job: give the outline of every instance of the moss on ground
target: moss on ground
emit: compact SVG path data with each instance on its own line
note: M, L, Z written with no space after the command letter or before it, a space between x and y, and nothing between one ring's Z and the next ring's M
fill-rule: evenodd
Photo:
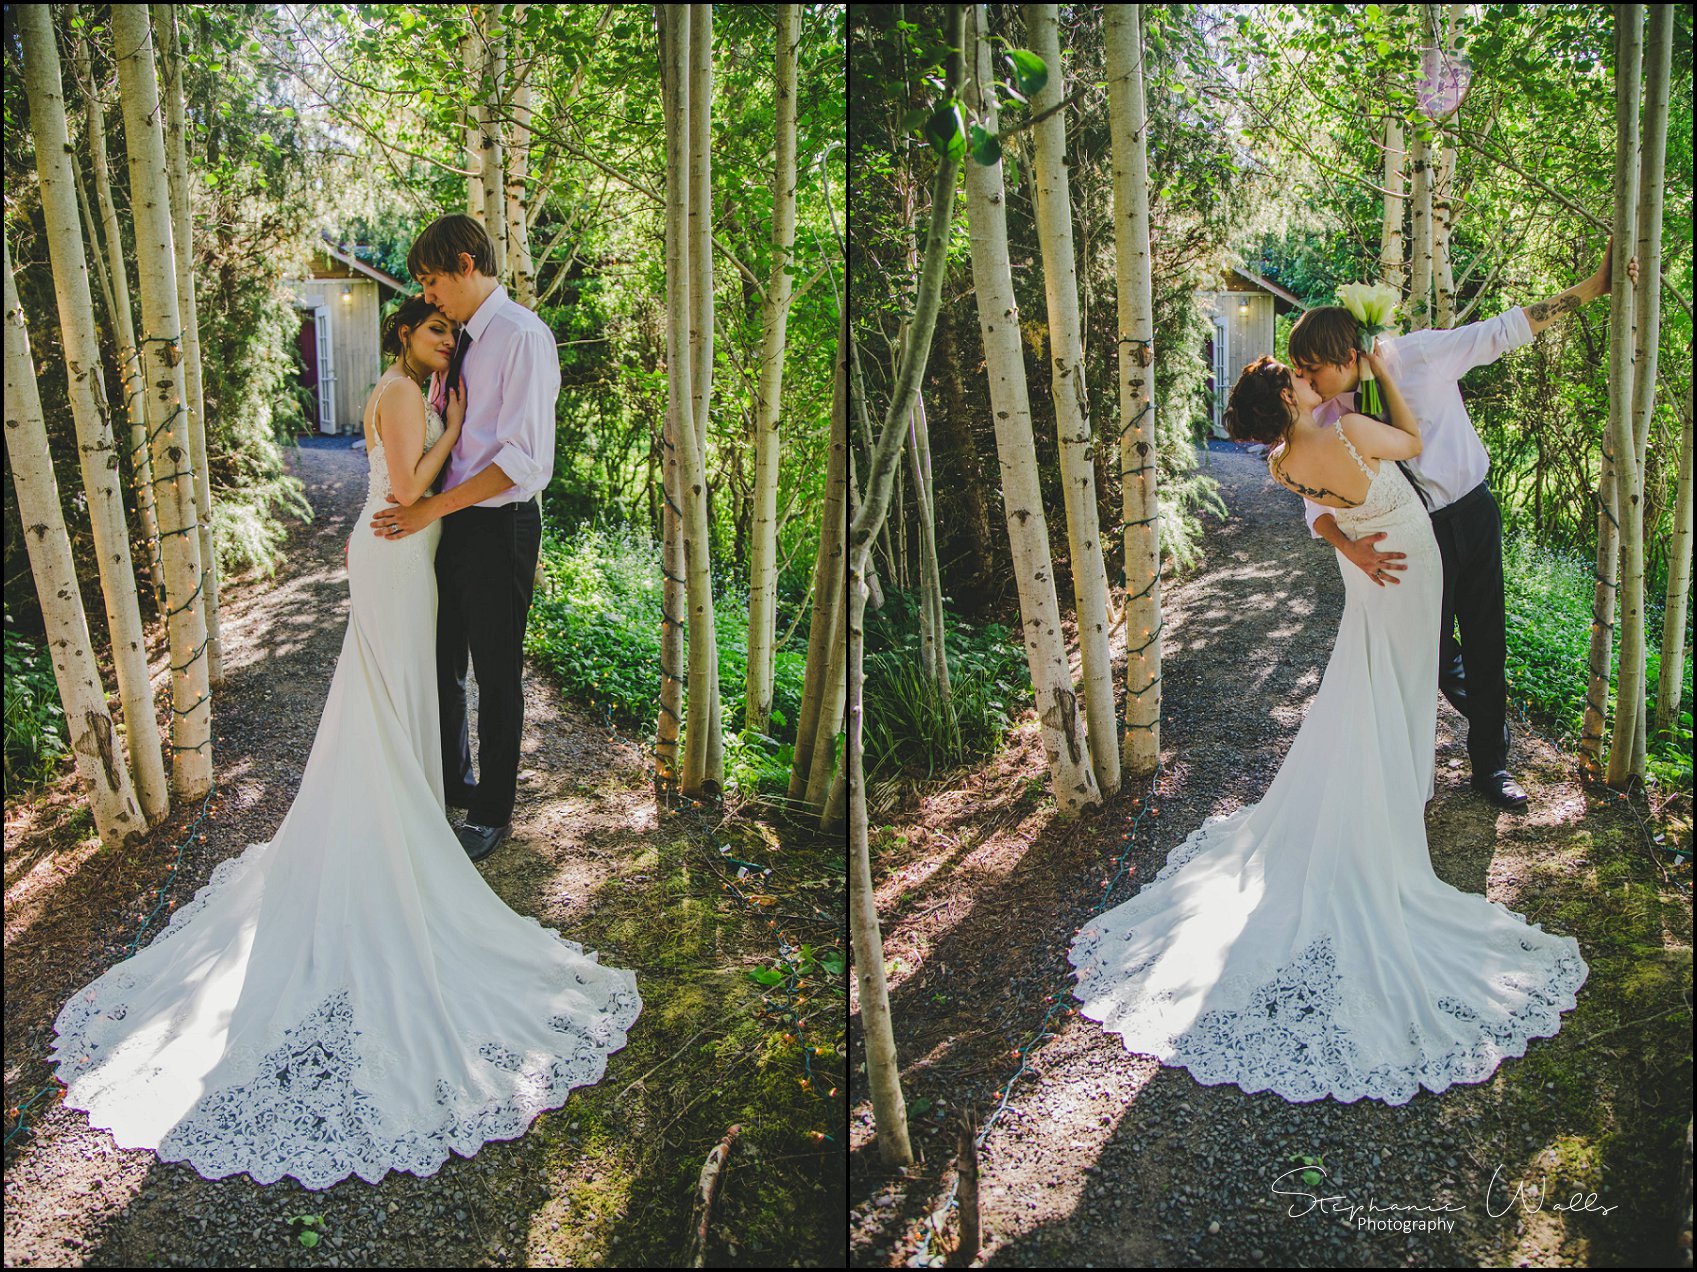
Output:
M548 1141L551 1175L567 1182L558 1198L560 1229L533 1235L532 1257L573 1264L676 1265L683 1258L700 1171L708 1154L734 1124L741 1128L723 1175L707 1249L707 1266L840 1266L846 1261L844 1136L846 980L816 967L788 996L764 990L747 973L775 965L781 942L840 948L842 919L800 921L842 895L842 849L837 841L744 824L714 828L733 856L773 866L771 877L738 884L756 903L739 901L723 883L735 875L693 814L663 816L658 830L629 837L614 878L605 884L590 920L573 931L586 948L616 947L619 965L635 967L645 1008L607 1080L574 1093L566 1107L538 1124ZM793 999L804 1030L771 1010Z

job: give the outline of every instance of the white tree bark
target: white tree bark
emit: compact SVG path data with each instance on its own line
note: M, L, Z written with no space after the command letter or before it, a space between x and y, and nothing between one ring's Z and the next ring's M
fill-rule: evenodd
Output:
M1380 279L1402 295L1407 285L1408 268L1405 259L1403 224L1406 210L1405 173L1406 152L1401 120L1394 112L1386 112L1384 128L1384 149L1385 153L1383 186L1387 193L1384 199L1380 261Z
M210 691L205 653L207 634L200 581L202 574L186 409L173 245L159 94L147 9L139 4L114 6L111 21L124 112L145 347L159 350L146 368L155 398L148 414L157 422L152 448L167 588L172 707L172 790L181 798L201 798L211 787L213 768Z
M1684 640L1692 566L1693 514L1693 439L1692 380L1688 377L1680 433L1679 472L1669 555L1669 570L1666 590L1655 722L1661 742L1666 745L1681 705Z
M189 436L195 477L195 498L202 567L202 587L208 633L207 655L209 683L215 687L223 682L217 560L212 532L210 478L208 467L201 353L192 251L192 216L186 147L180 47L175 4L153 4L154 25L161 35L164 74L161 87L166 103L168 174L173 217L173 239L179 307L183 320L183 341Z
M497 278L508 282L507 222L504 207L505 148L502 138L505 107L504 4L486 2L483 6L486 69L485 90L480 103L480 117L482 122L483 184L485 198L484 221L493 244Z
M667 261L669 332L679 356L669 366L669 391L675 391L680 420L676 433L682 482L683 535L689 615L688 626L689 668L682 790L686 796L718 796L723 790L722 752L713 746L717 663L709 554L705 464L694 421L696 417L691 398L694 384L689 324L700 312L692 303L692 246L688 220L692 180L692 116L695 108L689 71L692 38L690 15L679 7L667 6L663 12L672 25L670 40L675 73L666 80L668 157L667 168Z
M1126 590L1127 704L1122 759L1125 770L1140 777L1156 772L1160 756L1162 635L1163 621L1160 588L1158 462L1154 391L1152 277L1149 230L1147 152L1148 111L1144 91L1142 5L1117 5L1108 10L1104 19L1114 167L1114 218L1117 261L1120 401L1120 449Z
M1624 786L1632 775L1633 734L1643 707L1642 640L1642 499L1632 415L1637 374L1633 325L1637 312L1636 291L1625 269L1637 231L1639 188L1639 111L1641 91L1644 5L1623 4L1615 6L1616 118L1614 249L1612 256L1609 441L1613 455L1623 563L1620 594L1621 647L1613 724L1606 775L1609 786ZM1632 595L1635 545L1638 593ZM1658 279L1645 274L1644 287L1656 287Z
M707 456L714 364L714 277L711 234L712 228L711 106L712 94L712 4L690 5L690 106L689 259L694 349L691 366L702 525L700 559L703 576L700 606L707 617L709 636L702 647L708 690L704 706L707 731L701 771L704 790L714 794L723 789L722 705L716 644L709 637L716 623L709 565L710 527ZM692 603L691 632L696 627L695 607ZM693 486L685 493L696 494Z
M1052 392L1054 401L1084 685L1087 734L1097 787L1104 798L1120 788L1120 757L1106 599L1108 585L1100 540L1094 467L1091 457L1094 445L1088 410L1073 249L1069 183L1065 163L1065 115L1058 111L1034 127L1036 215L1042 253L1050 339ZM1032 109L1037 116L1059 105L1065 97L1058 29L1057 4L1026 4L1026 24L1034 52L1049 68L1045 86L1032 97Z
M835 391L818 552L813 575L813 599L802 696L798 716L788 797L800 801L807 790L827 687L833 635L841 642L840 612L844 602L842 583L845 577L845 515L847 511L848 480L847 317L840 312L839 368Z
M1410 252L1411 266L1409 293L1405 308L1411 330L1423 330L1432 327L1431 297L1433 280L1432 231L1432 177L1429 147L1422 137L1423 121L1417 121L1411 131L1409 150L1412 184Z
M481 34L481 8L474 5L471 9L470 22L460 41L461 60L467 83L473 86L474 100L462 114L465 133L466 165L471 174L467 179L467 213L481 223L485 221L487 202L484 186L483 134L484 130L483 105L484 97L482 89L484 46Z
M965 183L972 245L971 258L1001 467L1004 502L1037 717L1050 772L1052 793L1063 818L1101 802L1062 632L1030 417L1018 315L1008 255L1002 164L990 166L968 162ZM968 26L968 61L976 71L969 97L985 130L995 133L998 123L987 14L984 5L972 5Z
M147 663L145 637L131 556L115 444L106 400L73 175L59 59L49 8L29 5L15 11L24 53L24 75L66 367L67 389L75 422L81 471L100 574L102 592L137 789L149 820L157 821L168 810L168 795Z
M800 5L777 5L775 88L776 105L771 270L762 305L763 340L755 409L755 453L744 728L761 734L769 731L773 689L773 649L776 601L781 398L792 277L788 271L793 252L796 220L796 103L797 51L800 35Z
M50 453L24 315L14 285L8 242L4 242L4 323L5 427L7 454L18 501L18 509L72 750L102 845L118 847L146 834L147 825L136 799L106 703L106 697L91 644ZM27 67L39 56L29 29L20 19ZM27 6L40 10L40 24L50 24L45 6ZM153 733L154 755L158 759L157 734Z
M535 273L529 245L526 188L530 143L530 66L509 62L512 110L511 139L507 147L506 232L515 300L527 307L535 306ZM516 54L528 4L514 4L510 27Z
M682 719L685 664L686 561L683 544L684 488L678 428L692 424L692 416L683 403L689 383L687 276L682 273L684 253L681 228L673 224L674 213L685 195L672 189L673 134L677 127L672 114L687 103L687 91L673 89L687 73L687 54L677 49L673 16L661 8L659 25L664 103L668 113L667 296L668 325L667 365L668 401L662 436L664 581L663 596L662 670L656 748L657 780L662 792L673 797L681 791L682 769L677 751Z
M164 614L164 574L147 435L146 394L139 348L136 342L127 265L122 248L122 237L111 191L101 95L95 86L86 35L78 30L74 36L78 76L87 114L87 133L93 168L94 196L100 209L113 295L114 330L120 373L125 388L126 416L130 426L130 454L138 513L147 552L149 574L156 611ZM72 5L73 17L82 6Z
M1661 250L1672 38L1672 8L1651 4L1643 55L1644 102L1635 248L1642 282L1633 294L1635 341L1631 404L1632 486L1621 498L1623 565L1622 569L1620 682L1607 778L1610 785L1622 786L1632 777L1644 779L1648 731L1645 716L1647 657L1644 612L1644 482L1650 421L1654 407L1660 332Z

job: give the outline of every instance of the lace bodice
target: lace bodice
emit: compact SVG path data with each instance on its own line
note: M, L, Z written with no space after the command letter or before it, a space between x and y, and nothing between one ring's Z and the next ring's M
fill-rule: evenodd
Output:
M1356 507L1332 510L1339 527L1353 538L1411 520L1427 520L1427 514L1418 494L1395 462L1381 458L1376 475L1369 469L1340 426L1336 431L1345 448L1358 467L1371 478L1364 501Z
M368 429L368 447L369 479L367 503L383 503L392 490L387 460L380 437L374 429ZM439 440L445 428L444 420L425 396L425 428L423 445L427 449Z

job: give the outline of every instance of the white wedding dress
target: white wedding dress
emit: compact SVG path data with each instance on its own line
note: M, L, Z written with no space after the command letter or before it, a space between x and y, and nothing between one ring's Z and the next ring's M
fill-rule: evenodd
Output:
M162 1161L187 1161L207 1179L245 1172L264 1185L290 1174L309 1189L323 1189L353 1174L375 1184L391 1169L433 1175L453 1150L468 1157L487 1141L520 1137L540 1112L562 1106L573 1087L596 1083L642 1008L632 971L599 966L596 955L509 908L481 877L445 816L435 657L437 597L433 563L441 523L394 542L377 538L368 525L390 489L382 445L369 446L369 493L349 539L350 620L321 721L295 800L272 839L216 866L210 881L147 946L70 998L56 1018L53 1061L68 1089L64 1102L110 1132L121 1149L153 1149ZM442 419L427 403L426 446L441 436Z
M1423 812L1433 787L1442 563L1428 515L1398 466L1382 460L1362 505L1333 513L1350 538L1386 530L1380 549L1407 553L1400 583L1380 587L1338 552L1347 599L1330 661L1290 751L1261 802L1209 820L1170 853L1165 867L1135 897L1088 922L1069 950L1082 1014L1121 1034L1128 1049L1186 1069L1207 1086L1228 1083L1294 1101L1375 1099L1403 1105L1423 1086L1434 1092L1487 1079L1503 1058L1523 1055L1530 1038L1554 1035L1589 972L1574 938L1547 933L1502 905L1443 883L1430 865Z

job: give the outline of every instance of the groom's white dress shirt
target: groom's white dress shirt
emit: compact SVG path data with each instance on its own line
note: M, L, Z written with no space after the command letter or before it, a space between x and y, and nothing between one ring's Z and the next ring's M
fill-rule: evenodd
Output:
M461 364L466 388L467 411L460 436L451 453L443 486L444 493L495 463L515 485L474 506L492 508L527 500L545 490L553 474L555 439L555 405L561 382L556 344L551 330L533 311L511 300L504 286L498 284L463 327L471 341Z
M1431 512L1444 508L1475 488L1485 479L1490 459L1464 407L1457 380L1470 369L1493 362L1505 352L1531 342L1533 335L1523 308L1515 307L1487 320L1452 329L1430 329L1380 339L1387 367L1420 425L1423 448L1421 454L1405 462L1431 501ZM1317 424L1330 425L1355 406L1353 394L1346 392L1324 402L1313 412ZM1336 511L1305 498L1304 516L1312 534L1318 517Z

